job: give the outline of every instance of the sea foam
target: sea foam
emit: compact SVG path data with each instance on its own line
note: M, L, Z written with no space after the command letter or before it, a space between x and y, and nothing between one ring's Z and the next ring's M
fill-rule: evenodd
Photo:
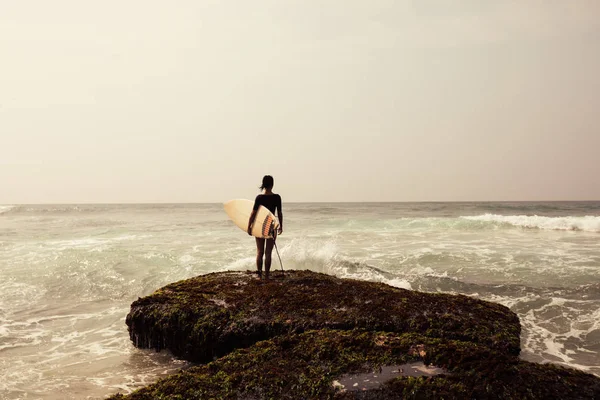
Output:
M551 230L564 230L575 231L600 232L600 216L578 216L556 217L517 215L513 215L509 216L492 214L486 214L477 216L464 216L460 218L473 221L488 222L499 224L505 224L519 227L536 229Z
M16 207L13 205L0 205L0 215L7 213L12 210L12 209Z

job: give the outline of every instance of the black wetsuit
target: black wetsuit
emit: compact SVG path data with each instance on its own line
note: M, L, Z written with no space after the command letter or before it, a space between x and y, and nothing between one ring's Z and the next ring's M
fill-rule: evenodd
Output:
M268 195L260 194L256 197L254 205L253 210L258 210L259 206L261 205L265 207L274 214L277 208L277 216L281 216L281 199L280 195L276 194Z

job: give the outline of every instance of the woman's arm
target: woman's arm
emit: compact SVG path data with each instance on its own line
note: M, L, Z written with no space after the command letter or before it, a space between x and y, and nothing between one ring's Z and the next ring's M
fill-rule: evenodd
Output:
M248 224L247 233L252 236L251 230L252 232L253 224L254 224L258 209L260 205L259 202L260 195L258 195L255 199L254 205L253 206L253 210L250 216Z
M252 235L252 230L255 219L256 218L257 210L253 210L250 216L248 224L247 233L250 235Z
M279 221L278 235L279 233L280 235L283 231L283 220L282 205L281 198L279 195L279 201L277 207L277 214Z

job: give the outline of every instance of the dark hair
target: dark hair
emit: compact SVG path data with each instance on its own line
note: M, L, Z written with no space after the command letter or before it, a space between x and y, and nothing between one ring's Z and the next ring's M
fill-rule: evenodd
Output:
M273 177L269 175L265 175L262 180L262 186L260 186L260 188L261 190L266 189L272 189L274 185L274 181Z

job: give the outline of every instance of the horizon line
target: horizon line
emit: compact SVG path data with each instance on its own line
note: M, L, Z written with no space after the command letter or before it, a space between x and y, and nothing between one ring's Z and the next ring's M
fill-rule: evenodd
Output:
M408 201L404 200L380 201L285 201L284 204L374 204L429 203L565 203L569 202L573 203L596 202L600 202L600 199L596 200L591 200L586 200L420 200ZM38 202L33 203L0 203L0 206L13 206L36 205L182 205L205 204L223 204L226 202L50 202L46 203Z

